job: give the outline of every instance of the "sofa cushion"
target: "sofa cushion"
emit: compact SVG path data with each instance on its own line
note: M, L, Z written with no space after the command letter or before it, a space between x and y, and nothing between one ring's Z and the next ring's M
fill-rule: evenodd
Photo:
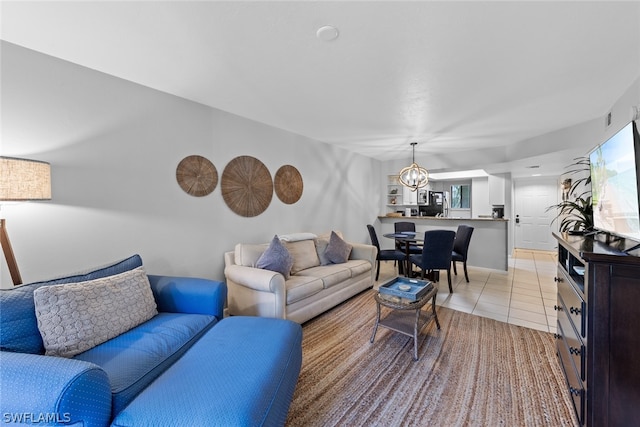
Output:
M322 291L324 285L321 279L314 277L309 277L299 275L290 277L286 282L286 305L291 304L304 299Z
M286 278L289 278L294 260L292 256L285 245L279 240L278 236L274 236L274 237L267 248L258 259L256 263L256 267L259 268L274 271L282 274Z
M326 249L329 243L329 237L317 237L314 241L316 248L316 252L318 256L321 266L332 264L326 254Z
M302 276L313 277L321 279L323 283L323 287L326 289L343 282L351 277L351 270L344 264L334 264L326 266L319 266L304 270L298 274Z
M156 304L145 272L142 266L132 270L103 278L83 282L39 287L33 294L38 325L43 340L47 355L54 356L71 357L119 335L144 322L157 314Z
M351 271L351 277L355 277L361 274L368 272L372 269L372 265L369 261L363 260L348 260L346 265Z
M307 232L300 232L298 233L284 234L278 235L279 239L284 242L292 242L304 240L311 240L317 237L315 234Z
M289 407L296 385L302 361L302 328L297 324L288 320L256 317L233 316L222 320L199 340L188 352L143 391L113 419L112 427L176 426L284 426Z
M268 244L237 244L235 247L234 261L236 265L251 267L256 267L257 261L266 249L268 246Z
M157 316L131 330L74 357L76 359L94 363L102 368L108 375L113 396L113 414L118 413L142 390L179 358L208 330L218 321L214 316L198 314L160 313Z
M24 285L15 288L0 290L0 350L25 353L44 354L44 345L37 324L33 292L40 287L65 283L78 282L104 277L120 273L142 266L142 260L139 255L134 255L121 261L84 273L66 277Z
M286 246L293 258L293 265L290 273L294 275L303 270L320 265L320 261L317 254L315 244L313 239L309 240L305 240L292 242L285 242Z
M326 256L333 264L345 263L348 259L352 249L352 245L346 242L334 232L332 232L329 241L329 243L325 251Z

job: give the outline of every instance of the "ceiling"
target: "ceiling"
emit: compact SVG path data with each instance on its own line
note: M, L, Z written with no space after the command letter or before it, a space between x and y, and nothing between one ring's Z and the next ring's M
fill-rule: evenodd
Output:
M603 116L640 75L640 2L522 2L446 1L375 2L167 1L118 2L70 1L20 2L2 1L0 37L4 40L134 82L350 150L380 160L408 159L411 154L410 142L417 140L416 157L485 158L487 153L506 153L500 163L520 168L534 161L545 162L546 153L563 147L544 147L519 155L518 144L535 137ZM316 36L317 29L330 24L338 30L338 38L327 42ZM459 163L459 168L483 166Z

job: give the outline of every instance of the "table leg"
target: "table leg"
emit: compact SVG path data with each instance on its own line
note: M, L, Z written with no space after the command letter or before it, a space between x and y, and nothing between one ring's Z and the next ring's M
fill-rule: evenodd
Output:
M418 361L418 329L421 309L419 308L417 309L416 310L416 315L414 327L414 336L413 334L414 342L414 358L413 356L414 361Z
M440 329L440 324L437 316L436 309L436 297L437 293L433 295L432 302L432 311L436 325L438 330Z
M381 312L381 307L379 302L377 302L377 315L376 320L371 338L370 339L370 343L373 343L377 332L378 326L380 320Z

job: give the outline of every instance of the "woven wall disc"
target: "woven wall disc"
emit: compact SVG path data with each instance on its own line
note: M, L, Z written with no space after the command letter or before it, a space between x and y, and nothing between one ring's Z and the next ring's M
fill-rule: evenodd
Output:
M181 160L176 169L176 179L181 188L187 193L196 197L201 197L210 194L216 187L218 180L218 174L214 165L207 159L201 156L195 155L190 155Z
M275 175L274 180L275 193L282 202L286 204L295 204L300 198L303 191L303 181L301 175L297 169L290 165L284 165L278 169Z
M223 198L228 207L238 215L246 217L253 217L258 215L265 211L270 204L273 194L273 184L270 173L265 165L259 160L250 156L239 156L230 161L226 166L222 174L221 181L221 189Z

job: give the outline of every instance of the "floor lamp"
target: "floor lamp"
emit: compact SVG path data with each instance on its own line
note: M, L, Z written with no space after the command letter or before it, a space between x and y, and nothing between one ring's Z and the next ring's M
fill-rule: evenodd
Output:
M8 201L15 202L37 200L51 200L50 164L45 162L0 156L0 203ZM14 286L22 284L22 280L7 232L5 219L0 219L0 242Z

